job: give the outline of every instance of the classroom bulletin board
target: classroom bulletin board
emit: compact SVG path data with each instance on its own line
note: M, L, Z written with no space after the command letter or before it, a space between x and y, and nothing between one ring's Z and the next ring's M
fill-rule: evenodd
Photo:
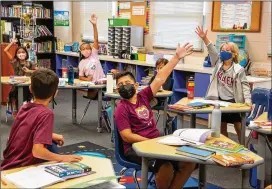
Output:
M145 31L145 35L149 33L149 18L150 6L150 2L149 0L145 0L145 1L138 2L126 1L118 1L118 17L120 18L124 18L127 16L129 19L129 25L141 26L144 27ZM125 5L124 4L125 2L127 6L122 6L121 4Z
M262 2L260 1L244 2L242 3L238 1L239 2L219 1L215 1L217 2L213 2L212 15L212 26L211 30L215 32L260 32L261 24L262 6Z

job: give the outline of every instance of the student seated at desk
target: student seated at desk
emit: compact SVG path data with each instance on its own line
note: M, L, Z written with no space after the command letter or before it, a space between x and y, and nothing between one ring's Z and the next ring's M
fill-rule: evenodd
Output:
M178 46L175 55L168 64L164 66L160 72L159 71L154 80L149 86L137 93L137 89L139 85L136 81L132 73L128 72L122 72L116 75L118 93L123 98L118 105L115 112L114 117L116 123L124 144L124 153L128 160L141 165L141 159L132 148L133 143L139 142L159 137L159 131L157 128L150 105L150 102L170 75L172 71L179 61L179 60L192 53L193 45L186 44L182 47ZM156 175L156 182L157 188L182 188L195 168L195 164L191 163L178 162L163 160L156 160L153 168ZM155 162L149 162L152 164Z
M11 55L9 51L12 45L16 44L17 43L17 39L12 39L11 43L3 50L6 54L11 63L14 70L14 74L17 76L31 76L31 75L34 71L38 69L38 68L34 62L28 61L29 56L26 48L21 46L17 47L17 48L14 55ZM13 86L9 94L8 100L8 104L12 107L12 113L14 117L17 115L18 107L18 88ZM31 97L28 87L24 87L23 89L23 93L24 101L30 101Z
M90 44L86 43L82 43L80 46L80 51L83 57L79 64L79 79L84 81L88 81L96 83L100 79L105 78L105 75L103 69L99 60L98 53L99 46L98 39L97 22L97 18L95 14L92 14L90 22L92 23L94 31L94 42L92 46L92 48ZM96 89L89 89L88 91L88 95L86 95L90 98L94 98L94 100L97 96L98 92Z
M212 75L211 82L206 95L206 99L217 100L221 100L234 103L245 103L251 106L251 99L250 86L248 80L247 82L245 71L243 67L239 65L238 61L239 53L239 49L236 44L231 42L227 42L221 45L220 50L220 56L217 52L214 46L207 37L207 29L205 32L201 27L197 27L196 32L199 36L204 42L207 47L211 60L212 67L215 67L214 71ZM221 133L228 137L227 127L227 123L231 123L233 124L240 141L241 129L241 117L239 113L229 114L231 113L223 113L221 119Z
M59 80L57 75L52 70L46 69L39 69L32 74L31 79L31 84L29 88L34 97L34 102L25 104L20 110L13 124L6 148L3 153L4 159L1 164L1 170L5 170L25 166L36 164L45 161L71 162L80 161L83 157L72 155L60 155L55 153L57 146L51 143L53 142L61 146L64 144L64 136L53 133L54 121L54 115L52 110L48 108L48 104L52 101L57 94L58 84Z

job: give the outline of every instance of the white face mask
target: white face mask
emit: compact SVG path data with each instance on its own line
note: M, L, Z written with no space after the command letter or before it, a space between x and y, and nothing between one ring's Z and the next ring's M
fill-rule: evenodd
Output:
M16 55L18 56L17 57L21 60L25 60L26 56L26 53L20 53Z

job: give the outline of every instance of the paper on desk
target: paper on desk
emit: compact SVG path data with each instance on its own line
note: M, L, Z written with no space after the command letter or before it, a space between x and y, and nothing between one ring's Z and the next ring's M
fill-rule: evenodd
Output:
M76 84L77 85L86 87L87 85L87 87L90 86L95 85L95 83L86 81L82 81Z
M9 174L3 175L3 179L8 181L21 188L41 188L47 186L63 181L62 179L54 175L49 173L44 170L44 167L33 167L25 169L24 170Z
M190 103L199 102L210 104L214 105L217 104L218 104L222 107L227 107L232 103L229 102L217 100L210 100L200 99L196 99L191 101L190 102Z
M189 142L183 140L179 137L175 136L168 136L158 141L158 143L163 144L174 146L193 145L191 144L196 145L201 145L204 143L193 141L188 140Z

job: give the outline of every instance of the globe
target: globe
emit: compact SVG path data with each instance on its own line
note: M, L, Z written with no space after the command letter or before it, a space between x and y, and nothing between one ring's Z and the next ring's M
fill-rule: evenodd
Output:
M239 54L238 60L240 65L243 67L245 67L248 61L249 57L248 52L246 50L240 49Z

